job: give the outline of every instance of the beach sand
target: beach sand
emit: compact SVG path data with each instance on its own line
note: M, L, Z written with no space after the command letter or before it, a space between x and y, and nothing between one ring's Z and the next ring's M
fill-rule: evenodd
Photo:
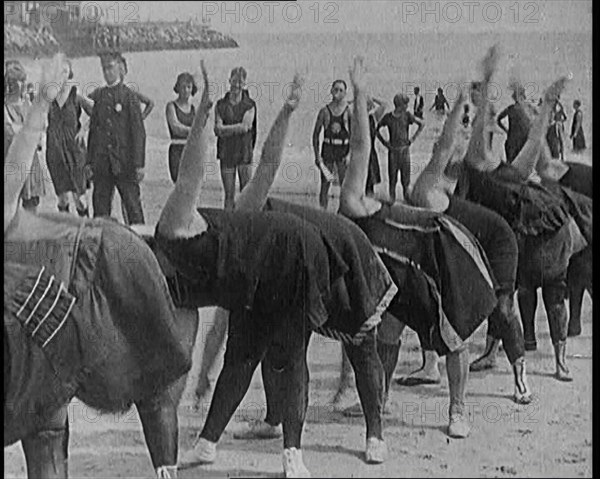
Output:
M315 477L395 477L399 476L468 477L591 477L592 470L592 303L586 294L583 309L583 335L569 339L567 355L574 378L573 383L562 383L553 378L554 356L541 296L537 313L539 351L527 354L529 381L538 399L530 406L517 406L512 401L513 386L511 369L503 352L499 352L497 368L490 373L470 373L467 397L473 428L471 436L463 440L449 439L445 433L447 424L448 386L442 361L442 384L409 388L392 384L390 395L390 414L384 420L389 459L385 464L373 466L364 462L365 431L363 418L347 419L333 409L331 402L336 389L341 354L340 343L314 335L309 349L310 403L303 441L305 463ZM135 408L124 415L100 415L77 401L71 402L70 477L153 477L152 467ZM178 472L181 478L214 477L282 477L281 440L255 441L235 441L231 435L248 421L264 418L265 404L260 375L256 373L249 391L222 438L216 464ZM272 194L300 203L317 206L318 178L313 162L309 136L316 113L324 101L308 105L292 128L282 167ZM147 167L142 189L142 198L147 221L154 225L172 186L168 174L163 100L148 120ZM433 142L439 133L442 124L430 114L425 117L426 129L411 149L413 182L427 162ZM183 449L190 447L196 432L202 427L205 415L190 410L191 392L189 385L180 409L180 444ZM405 374L420 367L421 357L417 336L406 329L396 374ZM200 201L204 206L221 207L223 199L218 164L212 159L207 166L207 182ZM25 478L26 472L21 446L17 444L4 449L5 478ZM214 314L214 308L200 310L201 325L198 334L194 367L189 380L190 385L197 371L202 344ZM156 97L159 88L164 98L170 98L171 82L175 77L169 72L167 87L139 74L142 91ZM263 142L277 106L259 105L259 146ZM77 59L74 64L76 72L100 78L98 59ZM477 357L485 346L485 322L470 341L471 360ZM583 86L586 111L586 138L591 147L591 90ZM231 53L237 59L224 61L218 74L224 78L232 64L240 61L256 45ZM385 196L387 185L387 157L378 145L383 182L375 189ZM192 52L182 52L179 60L173 60L174 52L164 59L171 63L164 68L171 72L193 56ZM139 72L150 53L132 55L130 71ZM56 202L49 183L48 195L42 199L41 210L54 211ZM584 155L576 157L569 153L568 159L591 164L591 148ZM333 186L330 210L336 211L339 186ZM113 215L121 219L119 198L116 194ZM501 152L503 138L496 134L496 147ZM329 79L332 73L324 67L321 75ZM213 51L201 55L215 57L221 53ZM209 157L216 158L212 142ZM386 98L394 90L385 86ZM274 65L279 63L280 56L269 61ZM564 100L571 118L570 101Z

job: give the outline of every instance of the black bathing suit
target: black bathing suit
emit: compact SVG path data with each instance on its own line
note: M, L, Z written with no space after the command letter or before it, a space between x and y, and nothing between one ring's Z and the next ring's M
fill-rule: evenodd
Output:
M569 167L569 169L565 175L558 181L560 185L567 187L578 193L582 194L590 198L593 198L593 170L591 166L575 162L565 162Z
M395 204L384 204L380 210L369 217L353 219L367 235L388 269L399 291L388 310L392 315L409 326L441 355L457 349L491 313L496 305L495 282L489 274L490 268L481 247L468 230L450 218L442 214Z
M168 163L171 180L175 183L177 179L179 169L179 165L185 144L179 143L173 143L169 146L168 157ZM190 111L184 112L178 105L176 101L170 102L173 103L177 120L184 126L191 127L195 117L195 109L194 105L190 105ZM187 135L179 135L173 130L170 124L168 124L169 133L172 140L187 140Z
M175 302L180 305L180 301L194 307L217 305L229 310L246 309L274 315L295 310L304 311L304 316L309 318L311 328L325 334L333 330L333 337L355 336L375 311L393 285L383 265L372 259L377 258L363 234L342 218L313 209L269 198L264 212L226 212L222 210L204 208L198 210L208 223L208 230L194 238L172 240L162 237L157 227L155 241L180 274L179 285L168 279ZM342 278L350 306L344 306L338 293Z
M451 196L448 208L444 213L455 219L467 228L477 239L481 244L486 254L495 278L498 283L498 292L511 293L515 291L515 286L518 257L518 247L515 235L506 221L499 215L493 211L471 202L463 200L455 196Z

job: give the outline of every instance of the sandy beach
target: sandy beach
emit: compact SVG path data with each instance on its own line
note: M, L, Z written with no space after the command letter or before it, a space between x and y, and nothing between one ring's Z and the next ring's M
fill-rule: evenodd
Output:
M473 430L469 438L462 440L449 439L445 432L447 424L448 387L443 364L441 385L406 387L393 384L390 394L390 416L386 416L384 436L390 452L386 464L374 466L364 463L364 419L345 419L332 405L341 355L338 342L314 335L309 349L310 405L303 441L305 463L315 477L592 477L592 305L589 296L584 296L582 336L568 339L567 358L575 380L571 384L554 380L554 356L540 294L538 312L538 351L526 354L529 380L537 400L529 406L516 406L511 399L513 388L511 368L502 350L499 354L497 368L489 373L471 373L466 397ZM136 411L102 416L75 400L70 404L70 478L155 477ZM252 62L252 55L244 47L231 52L231 58L218 60L218 52L161 52L169 75L159 72L160 81L152 78L146 66L151 54L130 54L130 79L145 93L157 99L157 107L147 121L147 166L141 194L147 222L154 225L172 186L168 175L167 160L168 139L163 112L178 70L189 69L202 57L213 61L211 73L222 83L232 65ZM220 442L216 464L178 472L180 478L215 477L282 477L281 440L237 441L231 435L248 421L264 417L265 402L259 373ZM317 207L318 175L313 163L310 134L316 113L325 101L305 101L295 118L284 160L273 189L274 196ZM201 323L196 345L194 366L180 411L180 447L189 448L197 431L202 427L206 412L193 412L190 407L191 392L205 335L214 315L214 308L199 310ZM588 63L582 62L576 87L565 95L564 104L568 111L570 128L572 98L580 94L584 100L586 137L589 147L584 155L574 157L568 144L568 160L591 164L591 78L584 77ZM411 150L413 182L426 163L442 123L430 114L425 117L426 129ZM210 146L205 189L200 200L203 206L222 207L223 195L214 142ZM417 336L410 330L405 331L396 374L405 374L420 367L421 357ZM5 478L25 478L25 460L19 443L4 449ZM101 81L100 64L95 57L75 60L74 71L84 82ZM259 147L281 102L268 102L264 97L259 104ZM395 86L388 84L394 73L392 68L382 72L374 89L390 99ZM470 344L471 360L484 351L486 322L473 336ZM379 194L387 193L387 154L378 146L383 182L375 188ZM329 63L314 74L318 82L329 85L333 71L343 71ZM47 196L42 199L40 211L56 211L56 200L49 182ZM532 69L524 72L551 82L553 68ZM283 58L283 54L271 59L259 81L265 81ZM458 67L445 65L439 81L453 77ZM332 187L331 211L336 211L339 186ZM285 67L277 78L290 79L293 65ZM120 202L117 194L112 214L121 220ZM472 64L484 54L486 45L479 45ZM495 147L502 151L503 136L496 134ZM259 76L258 65L249 70L249 74ZM377 66L389 60L377 57ZM434 97L426 97L426 110ZM510 103L503 98L501 108ZM422 67L419 75L432 66ZM420 57L420 65L429 57Z

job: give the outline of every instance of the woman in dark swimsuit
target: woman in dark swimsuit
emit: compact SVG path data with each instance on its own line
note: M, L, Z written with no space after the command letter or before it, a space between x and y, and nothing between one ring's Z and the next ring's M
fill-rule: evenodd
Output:
M349 228L328 231L292 212L286 213L280 209L287 209L271 202L263 209L280 161L290 116L296 107L301 81L297 76L287 102L279 114L265 142L261 160L255 175L240 195L234 212L195 207L201 189L209 130L205 127L211 105L208 95L208 79L203 66L204 92L181 162L179 179L162 212L155 234L156 243L191 288L193 306L218 305L230 311L229 330L224 365L217 382L205 425L193 449L180 460L182 464L211 463L216 458L216 444L248 388L255 368L265 358L272 367L286 372L280 397L283 402L284 468L286 476L300 477L309 474L303 462L300 446L308 396L308 372L306 364L306 350L312 330L358 341L368 333L395 292L391 279L367 240L357 227L354 234ZM371 375L380 382L384 374ZM350 307L343 305L342 297L350 302ZM374 414L380 416L381 406Z
M509 164L513 162L517 155L523 147L527 139L531 122L527 114L523 104L525 101L525 92L523 88L519 86L514 89L513 96L514 104L510 105L499 114L497 118L497 124L507 135L505 143L505 148L506 160ZM501 121L508 116L508 127L507 129Z
M450 395L450 414L449 435L457 437L466 437L470 429L464 411L465 390L468 373L468 351L464 342L492 311L496 304L493 281L489 273L489 267L476 240L463 226L446 216L422 209L408 207L399 203L389 205L364 195L370 149L366 97L362 82L362 59L358 58L351 73L355 94L355 125L351 140L351 158L340 200L340 213L354 220L368 236L388 268L400 292L394 299L383 320L377 338L388 345L398 347L404 324L399 327L400 319L430 341L434 349L441 355L447 354L447 367ZM386 371L386 390L396 361L388 361L392 368ZM464 294L465 289L472 292L468 295Z
M563 190L560 186L541 182L535 168L546 143L542 141L547 130L551 107L567 81L563 78L553 84L546 92L544 102L536 119L531 126L527 140L511 165L503 164L498 158L493 156L483 141L483 126L474 131L465 160L463 177L467 180L460 189L465 198L487 207L501 215L510 225L517 237L519 245L519 263L517 273L518 301L523 327L526 350L535 350L537 346L535 338L535 312L537 305L537 289L541 287L554 347L556 363L556 378L562 381L571 381L572 377L566 363L567 316L565 300L567 292L567 269L571 257L584 249L589 238L581 238L591 230L586 225L591 220L585 216L591 208L589 201L580 195ZM488 100L484 94L481 107L483 115L487 107Z
M190 73L185 72L178 75L173 91L179 95L177 99L168 103L166 107L166 115L169 132L171 139L171 143L168 154L168 163L171 180L175 183L177 179L180 159L195 116L195 109L194 105L190 103L190 98L194 96L197 92L197 86L193 77Z
M411 201L414 205L445 213L467 227L480 242L490 262L491 268L498 285L496 292L498 303L489 319L489 332L486 347L486 353L471 365L471 370L487 369L494 364L488 360L488 353L491 352L496 337L502 338L505 351L513 369L514 379L514 400L525 405L532 401L525 374L525 355L523 334L516 312L513 300L516 287L516 277L518 261L518 251L517 240L509 225L501 216L486 208L459 198L453 195L458 179L458 171L459 163L451 164L450 160L455 153L455 144L458 137L459 106L462 101L462 94L447 120L442 133L435 146L432 158L415 183L411 197ZM486 74L490 75L497 60L497 51L492 48L484 62ZM480 115L477 123L473 128L480 128L484 116ZM489 82L489 78L485 78L484 85Z

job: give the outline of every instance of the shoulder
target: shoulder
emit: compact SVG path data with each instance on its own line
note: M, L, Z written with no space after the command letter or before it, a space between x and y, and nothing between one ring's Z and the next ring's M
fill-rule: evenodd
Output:
M90 99L91 99L95 102L99 99L102 94L104 90L104 87L99 87L95 89L88 95Z
M415 122L415 118L413 114L410 111L406 111L406 117L409 122Z

